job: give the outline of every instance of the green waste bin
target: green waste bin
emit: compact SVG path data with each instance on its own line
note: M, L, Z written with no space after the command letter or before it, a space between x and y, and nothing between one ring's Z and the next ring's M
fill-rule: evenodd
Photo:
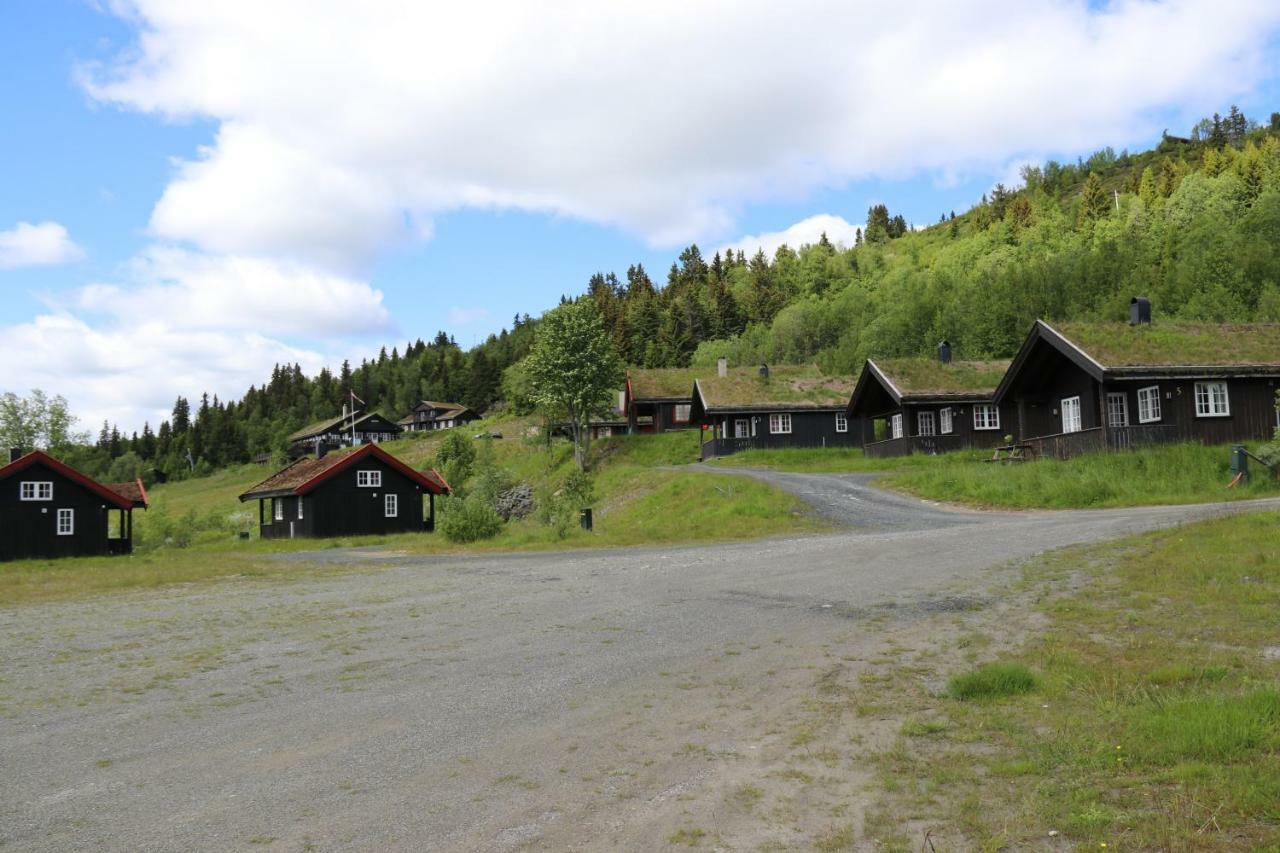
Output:
M1248 478L1248 457L1245 446L1240 444L1236 444L1231 447L1230 466L1230 470L1233 475L1243 475L1244 480Z

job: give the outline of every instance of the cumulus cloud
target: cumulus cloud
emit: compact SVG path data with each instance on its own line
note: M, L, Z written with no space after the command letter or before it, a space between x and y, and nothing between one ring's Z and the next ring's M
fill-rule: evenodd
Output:
M105 419L128 429L140 429L143 421L149 419L154 429L168 415L178 395L189 397L205 390L224 399L237 398L252 384L260 384L275 363L298 363L310 373L329 361L317 352L288 345L253 332L204 331L175 328L157 321L96 327L71 314L48 314L0 330L0 364L22 364L22 385L11 385L12 377L4 378L3 389L25 393L30 387L64 395L81 421L80 428L94 428Z
M856 232L860 225L850 223L842 217L829 214L818 214L800 221L784 230L745 236L723 247L722 251L741 251L749 258L762 249L766 256L772 258L777 249L784 244L796 250L804 245L817 243L824 232L831 243L848 247L854 245Z
M0 232L0 269L10 269L22 267L65 264L81 259L84 254L81 248L72 241L66 228L57 222L48 221L36 224L21 221L12 229Z
M1171 107L1200 111L1217 107L1270 73L1264 52L1280 24L1280 4L1232 0L1119 1L1097 8L1083 0L907 4L888 15L872 2L775 4L722 2L419 4L385 1L352 6L337 0L120 0L113 6L142 30L137 45L114 62L84 71L85 86L97 99L166 116L206 116L220 123L215 142L179 167L150 218L154 234L220 253L283 256L352 271L389 245L430 234L432 216L461 207L510 208L569 216L622 228L658 245L728 237L743 206L873 176L894 178L922 171L994 169L1027 152L1083 149L1140 138L1159 130Z
M150 247L129 264L125 284L92 284L78 291L75 307L84 311L107 314L126 320L142 316L176 330L193 329L245 330L266 334L322 337L360 334L389 329L391 319L383 303L383 294L365 282L315 271L299 265L259 258L238 256L212 256L171 247Z

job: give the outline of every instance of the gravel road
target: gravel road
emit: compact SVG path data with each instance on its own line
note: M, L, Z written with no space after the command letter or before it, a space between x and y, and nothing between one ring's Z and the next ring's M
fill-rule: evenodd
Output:
M992 568L1039 552L1245 508L1245 504L1101 511L990 514L951 510L872 490L863 476L768 475L852 528L840 534L708 547L463 558L348 553L350 572L313 574L300 561L297 578L275 581L244 579L50 604L0 608L0 848L19 850L200 850L651 849L741 762L711 761L715 756L751 756L767 736L767 712L812 687L815 663L837 650L848 660L873 651L887 613L903 631L926 626L950 609L981 604Z

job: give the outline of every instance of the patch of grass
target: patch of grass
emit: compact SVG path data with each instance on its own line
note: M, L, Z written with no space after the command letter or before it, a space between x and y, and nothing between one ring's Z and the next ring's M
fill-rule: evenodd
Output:
M917 455L884 459L872 459L865 457L861 448L791 448L787 449L754 449L709 461L707 466L744 467L799 473L842 473L883 472L906 468L935 465L946 457L934 457ZM970 454L965 458L975 458Z
M1033 691L1037 685L1036 677L1024 666L1016 663L994 663L981 666L970 672L952 678L948 685L948 695L961 701L988 700L1023 694Z
M837 851L854 850L856 838L854 827L850 824L826 830L813 839L813 849L822 853L833 853Z
M698 846L707 835L704 829L694 827L682 827L671 834L667 839L667 843L671 845Z

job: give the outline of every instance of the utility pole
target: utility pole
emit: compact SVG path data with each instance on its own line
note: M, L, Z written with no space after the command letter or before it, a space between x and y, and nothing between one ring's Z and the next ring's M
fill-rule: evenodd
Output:
M1113 189L1115 204L1115 208L1118 212L1119 208L1118 190Z

